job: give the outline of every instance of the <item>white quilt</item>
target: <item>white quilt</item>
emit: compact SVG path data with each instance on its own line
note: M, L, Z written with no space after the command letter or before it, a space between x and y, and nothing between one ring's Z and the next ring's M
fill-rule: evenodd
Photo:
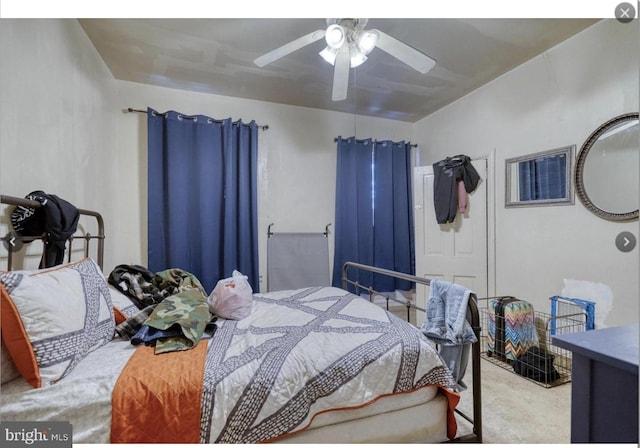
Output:
M216 333L208 356L205 377L205 403L202 410L210 427L203 427L200 440L205 443L254 443L275 438L307 428L315 416L330 410L360 407L383 396L414 390L427 385L438 385L451 388L454 381L434 347L417 329L365 300L338 288L322 287L255 295L252 316L238 322L227 321Z
M240 321L219 320L219 327L209 342L202 392L200 439L201 443L252 443L276 439L308 428L316 417L329 411L363 407L381 397L414 390L430 385L452 388L455 382L434 347L419 330L363 299L337 288L323 287L254 295L252 315ZM108 443L111 418L110 396L119 373L135 349L124 341L113 341L86 357L69 376L53 386L34 390L21 377L2 386L0 393L0 417L4 420L70 421L74 429L74 443Z

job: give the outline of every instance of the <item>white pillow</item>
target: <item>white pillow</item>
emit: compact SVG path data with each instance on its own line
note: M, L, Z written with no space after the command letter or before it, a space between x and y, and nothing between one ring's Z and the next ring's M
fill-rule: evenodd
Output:
M115 325L110 291L101 269L92 259L86 258L80 261L43 270L0 272L1 299L1 327L3 340L19 372L35 388L52 384L64 377L90 352L110 341L114 337Z

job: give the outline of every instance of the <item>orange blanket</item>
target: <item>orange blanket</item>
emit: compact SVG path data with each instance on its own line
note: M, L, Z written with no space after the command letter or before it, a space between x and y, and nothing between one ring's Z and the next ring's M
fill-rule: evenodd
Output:
M191 350L172 352L156 355L153 347L139 346L121 373L113 391L112 407L111 443L198 443L200 439L200 429L202 388L204 367L207 351L207 343L203 341ZM140 396L141 400L133 399Z
M460 395L457 393L443 387L439 387L440 392L446 397L448 402L447 417L447 436L450 440L455 438L457 433L457 423L455 413L455 409L460 400Z

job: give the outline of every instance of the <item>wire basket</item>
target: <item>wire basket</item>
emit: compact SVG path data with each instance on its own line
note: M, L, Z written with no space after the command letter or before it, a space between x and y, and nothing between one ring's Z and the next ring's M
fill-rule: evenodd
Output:
M500 322L504 317L496 316L493 310L495 302L502 297L488 297L477 300L481 322L480 342L481 346L481 357L492 363L539 385L546 388L554 387L571 381L572 351L553 345L551 339L555 335L579 332L585 331L588 327L589 317L584 309L576 308L562 308L562 314L553 315L538 311L533 311L533 318L528 320L526 325L535 325L534 338L530 338L522 344L518 343L511 356L507 357L495 349L499 346L505 347L510 342L500 339L505 333L507 339L521 330L511 330L501 333L495 330L500 324L509 326L513 323L508 320ZM532 333L529 328L524 333Z

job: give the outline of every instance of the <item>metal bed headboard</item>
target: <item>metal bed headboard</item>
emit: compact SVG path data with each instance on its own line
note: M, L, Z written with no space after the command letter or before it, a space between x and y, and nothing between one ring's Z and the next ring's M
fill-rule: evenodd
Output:
M84 252L85 257L89 257L90 240L97 240L97 249L96 262L103 270L104 250L104 221L100 213L94 211L82 209L78 209L81 216L83 215L95 218L97 225L97 235L91 235L90 233L73 235L67 240L69 243L67 250L67 260L71 262L72 245L74 240L85 240ZM18 239L23 242L30 242L40 240L44 242L43 257L46 253L48 236L45 234L38 236L21 236L14 234L10 236L3 236L1 239L5 245L10 244L14 244L14 239ZM22 198L3 195L0 195L0 203L10 205L21 206L33 208L40 208L41 204L39 202ZM12 270L13 250L7 250L7 269Z
M473 295L474 300L468 300L467 318L478 341L473 344L471 353L472 361L472 382L473 404L473 418L468 416L456 408L456 413L473 425L473 433L456 438L452 442L482 442L481 384L480 361L481 328L479 311L477 304L477 297ZM347 290L349 285L354 285L358 289L366 290L371 298L374 294L385 295L348 278L348 270L352 268L392 277L428 286L430 285L430 280L425 278L353 262L347 262L343 265L342 276L342 288ZM401 303L407 307L408 319L411 308L425 313L426 310L408 302L403 302L393 297L386 298Z

